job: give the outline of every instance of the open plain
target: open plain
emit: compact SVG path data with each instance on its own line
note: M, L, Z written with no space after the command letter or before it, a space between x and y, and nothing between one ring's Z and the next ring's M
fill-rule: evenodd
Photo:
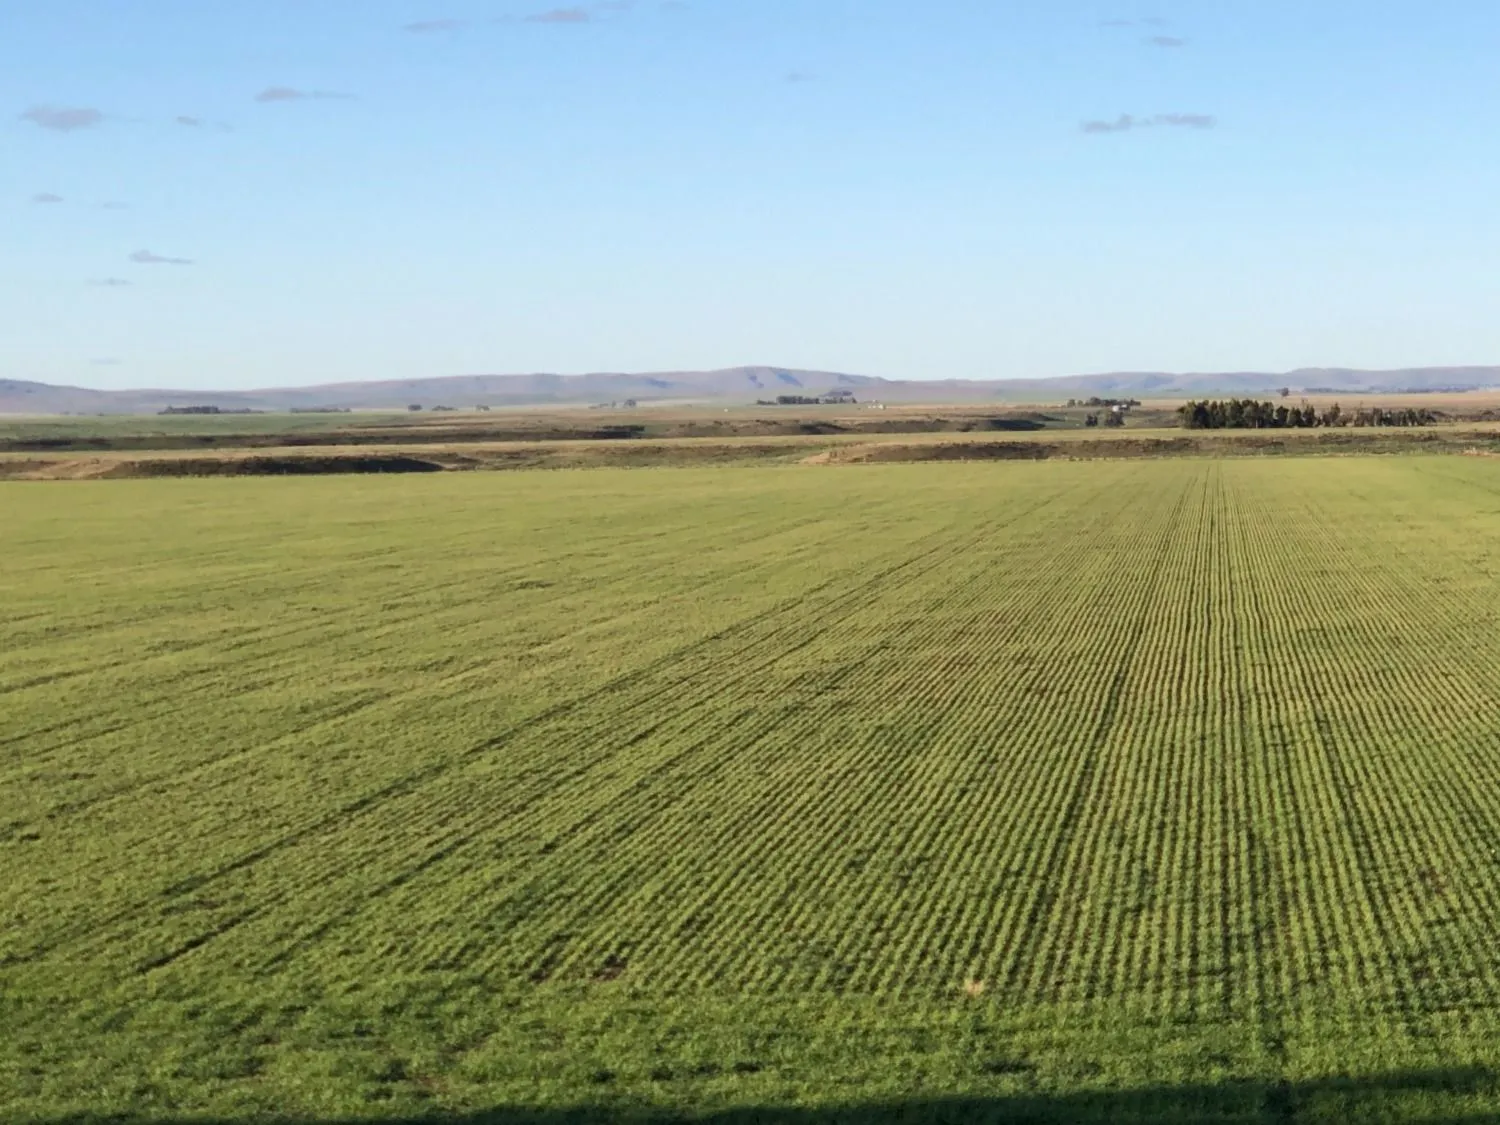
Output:
M1086 425L1102 409L1083 405L979 405L770 407L645 406L628 410L552 409L452 412L0 418L0 480L65 480L213 476L254 476L796 464L830 465L924 461L1065 460L1462 452L1500 454L1500 393L1380 397L1386 409L1415 406L1436 411L1442 423L1418 428L1361 428L1191 431L1178 428L1178 400L1151 400L1133 409L1122 429ZM1357 410L1365 400L1345 397L1344 406ZM1324 410L1334 400L1304 400Z
M1500 459L1408 456L739 468L0 485L0 1117L34 1122L418 1119L547 1123L686 1115L729 1123L859 1121L1492 1121L1500 1078Z

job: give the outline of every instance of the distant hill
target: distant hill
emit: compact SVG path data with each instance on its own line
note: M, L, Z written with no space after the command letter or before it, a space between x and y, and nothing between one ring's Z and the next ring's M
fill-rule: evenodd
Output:
M247 391L202 391L159 389L111 391L0 379L0 413L150 413L172 406L208 405L226 409L281 410L318 407L400 409L410 404L464 406L579 405L622 401L748 403L782 394L820 394L838 388L850 388L862 400L901 403L1048 402L1087 397L1179 397L1212 394L1266 394L1286 385L1296 392L1386 393L1500 388L1500 366L1367 371L1337 368L1309 368L1286 373L1200 373L1124 372L1019 380L892 380L844 373L771 367L745 367L697 372L494 375L467 375L392 381L341 383Z

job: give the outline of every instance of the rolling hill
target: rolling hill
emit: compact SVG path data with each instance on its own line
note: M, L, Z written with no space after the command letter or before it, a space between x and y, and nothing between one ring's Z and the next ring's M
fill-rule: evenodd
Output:
M720 370L684 372L443 376L408 380L335 383L244 391L212 391L171 389L103 390L0 378L0 414L147 413L173 406L206 405L226 409L282 410L320 407L398 409L410 405L563 406L622 401L748 403L782 394L819 394L845 387L864 400L907 403L1048 402L1087 396L1179 397L1212 394L1264 394L1284 386L1299 392L1335 391L1367 394L1500 388L1500 366L1415 368L1377 371L1336 368L1307 368L1285 373L1244 372L1204 373L1123 372L1014 380L895 380L837 372L750 366Z

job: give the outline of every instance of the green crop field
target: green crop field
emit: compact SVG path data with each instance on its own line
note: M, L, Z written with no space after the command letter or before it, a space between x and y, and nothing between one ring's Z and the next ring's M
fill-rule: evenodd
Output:
M9 1122L439 1119L555 1125L687 1113L730 1125L945 1121L1500 1122L1500 459L1412 457L746 468L0 485L0 1119Z

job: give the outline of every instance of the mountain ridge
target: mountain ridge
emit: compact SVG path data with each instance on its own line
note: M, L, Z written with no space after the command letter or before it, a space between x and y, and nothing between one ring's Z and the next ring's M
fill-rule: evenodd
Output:
M409 406L571 406L621 401L748 403L782 394L820 394L842 388L870 401L905 403L1047 402L1086 397L1179 397L1215 394L1267 394L1286 386L1297 393L1409 393L1500 388L1500 366L1432 367L1373 370L1350 368L1302 368L1289 372L1114 372L1029 379L973 380L958 379L906 380L790 367L748 366L714 370L631 373L460 375L408 379L311 384L240 391L214 391L159 388L108 390L0 378L0 414L149 413L170 407L213 406L226 410L349 409L400 409Z

